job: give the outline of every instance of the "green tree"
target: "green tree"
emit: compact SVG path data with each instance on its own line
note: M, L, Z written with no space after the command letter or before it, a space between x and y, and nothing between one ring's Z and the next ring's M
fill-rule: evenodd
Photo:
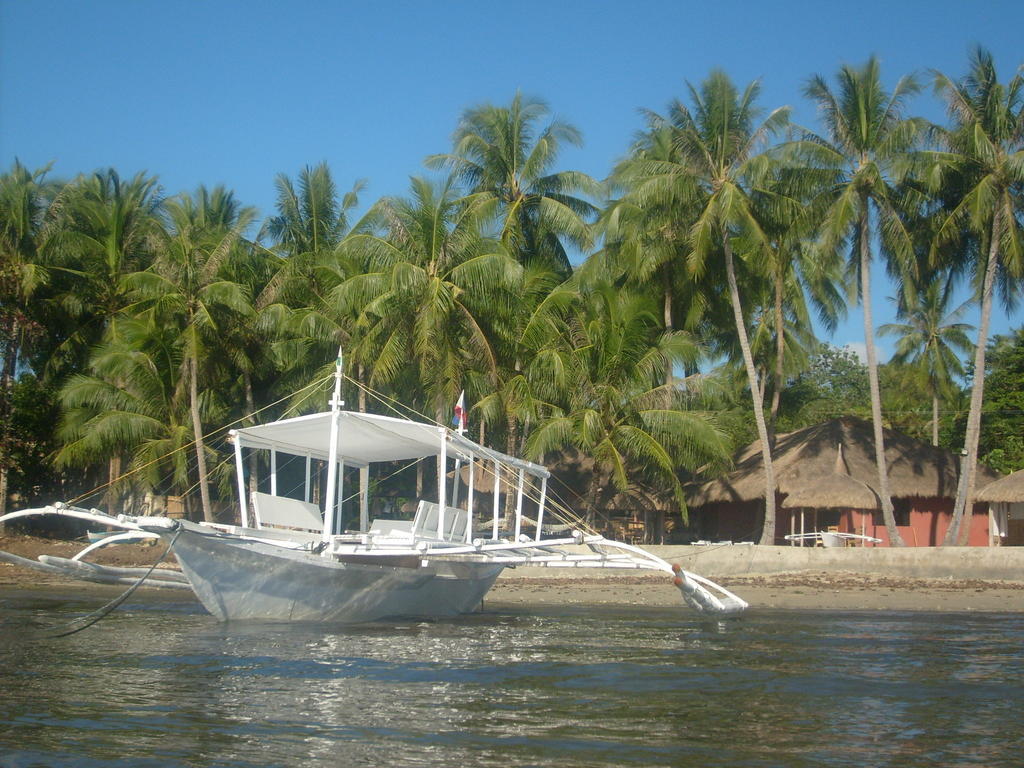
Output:
M16 160L10 171L0 176L0 517L6 512L9 478L14 452L12 425L14 390L18 365L23 356L26 342L39 327L33 316L31 298L48 277L41 250L50 196L45 187L44 178L48 168L31 171Z
M666 364L693 364L700 350L687 333L663 331L650 300L606 284L584 297L581 308L568 318L569 328L561 336L561 354L536 359L528 368L527 375L551 383L547 395L556 405L527 439L527 455L537 459L571 445L594 459L595 467L588 493L591 521L602 490L609 486L623 492L645 480L669 490L685 516L685 503L677 472L681 468L693 471L709 462L722 464L728 460L727 442L706 413L684 409L678 395L666 406ZM561 369L557 377L550 374L554 365Z
M781 107L759 122L761 112L755 104L761 86L752 82L741 94L723 71L713 71L699 89L689 86L693 110L680 102L672 103L667 117L659 121L670 129L679 162L654 161L636 166L635 173L643 178L633 192L641 203L658 204L686 198L697 201L699 212L689 230L688 268L697 280L706 275L710 262L723 259L734 326L750 390L758 436L762 442L765 478L765 520L760 542L770 544L774 539L775 513L775 478L763 408L764 391L757 375L749 341L745 306L741 300L735 248L740 242L749 255L768 247L768 239L757 219L752 195L771 171L772 163L763 150L768 139L786 124L789 110Z
M526 435L539 421L548 404L545 398L562 379L562 372L553 353L564 327L562 322L568 309L579 299L579 292L571 282L560 283L558 274L542 264L530 263L523 267L511 290L517 300L503 304L483 318L487 333L494 343L498 368L496 378L478 375L472 376L467 391L477 399L474 408L483 421L505 434L505 451L511 455L521 455ZM556 362L542 377L534 376L546 360ZM510 515L514 497L510 494L506 499Z
M316 269L322 266L331 267L339 246L351 228L350 214L358 203L360 193L365 187L365 181L357 181L349 192L341 197L332 174L325 162L312 167L307 166L299 172L297 183L283 173L274 180L277 193L276 212L264 222L259 237L271 240L273 251L283 258L282 267L269 286L271 301L282 301L297 306L309 305L316 290Z
M462 390L468 369L479 370L496 385L499 366L493 341L485 331L488 316L505 311L513 300L512 289L521 279L522 268L510 257L500 243L482 236L482 226L489 212L485 201L479 198L461 199L454 194L451 180L437 185L421 178L413 178L409 198L386 198L378 202L368 215L368 223L377 223L375 232L358 232L348 238L348 246L361 253L367 271L353 276L340 285L334 297L340 309L357 311L363 359L373 361L369 381L375 387L392 385L410 378L427 399L423 404L438 421L443 421Z
M811 241L820 212L816 193L820 174L814 169L789 167L782 163L775 163L771 174L753 195L756 217L761 226L760 236L751 245L752 255L747 259L760 261L768 279L754 282L747 294L753 320L752 353L761 370L761 381L771 384L772 397L769 409L768 436L773 450L782 397L789 378L805 369L817 345L811 315L813 310L824 330L833 332L844 309L839 262L832 253L825 253Z
M847 415L869 418L871 411L867 369L854 352L847 348L840 348L824 343L810 359L808 369L797 376L783 395L782 418L781 423L786 431L798 429Z
M955 381L965 373L959 355L969 353L973 346L967 334L973 327L959 321L969 308L966 302L954 309L949 309L954 290L954 275L925 275L922 287L903 295L899 304L898 315L904 322L881 325L878 334L896 337L896 350L891 362L900 365L910 365L923 384L932 404L931 435L933 446L939 446L940 416L940 404L943 398L950 398L956 389Z
M582 285L604 281L618 282L656 298L660 302L663 327L667 331L686 330L706 339L720 339L722 325L730 325L731 313L727 297L714 287L725 280L716 264L710 265L704 279L695 280L688 270L687 261L690 250L690 231L701 210L701 199L694 195L692 179L684 170L681 150L673 140L673 128L660 115L648 114L649 125L635 143L628 157L616 165L611 177L612 188L621 192L621 197L609 203L598 222L604 248L591 256L577 273L576 280ZM651 182L663 185L656 196L650 193ZM666 374L670 379L676 372L667 370Z
M500 239L508 250L523 264L537 260L567 277L571 270L566 244L585 251L593 242L588 220L596 216L597 210L584 196L599 198L601 186L585 174L574 171L554 171L560 150L566 145L579 146L583 143L579 131L565 121L553 120L544 125L551 111L543 101L527 98L517 93L508 107L486 104L471 108L464 113L454 134L452 153L427 157L428 167L449 167L469 191L494 202L500 225Z
M895 185L899 177L899 166L906 161L922 133L922 121L903 117L905 101L920 89L914 77L903 77L889 93L882 84L878 60L872 56L863 67L842 66L837 76L837 89L833 91L823 77L816 75L809 80L803 92L815 102L828 136L801 142L801 149L810 156L814 166L834 172L823 193L829 202L820 226L824 248L830 251L846 240L850 245L850 272L859 278L859 296L862 306L880 498L889 541L895 546L905 545L895 525L886 467L878 367L871 302L872 241L876 234L882 239L889 257L896 262L909 262L913 253L913 238L901 219Z
M1000 472L1009 473L1024 468L1024 329L1017 329L1006 335L996 335L991 339L986 356L985 398L983 414L983 428L978 450L982 461Z
M182 370L180 380L188 393L189 412L194 438L199 487L204 520L215 521L209 493L207 463L199 390L200 370L207 360L217 361L211 353L217 346L224 313L252 314L251 298L241 285L222 276L224 262L237 254L236 247L254 218L255 210L242 207L230 192L221 187L209 190L201 186L193 196L183 195L168 201L166 205L170 226L168 237L150 270L131 275L127 283L139 299L148 303L155 323L175 328L180 335L182 347Z
M972 52L969 74L957 81L935 72L936 89L945 100L953 125L944 135L946 151L934 154L937 183L960 192L939 233L940 241L960 238L966 229L980 241L974 266L975 285L980 296L981 314L973 368L974 372L970 409L965 432L966 471L961 474L953 516L943 544L956 544L966 510L972 507L985 385L985 362L994 291L998 276L1009 292L1003 295L1012 298L1012 290L1024 272L1024 242L1020 219L1022 189L1024 185L1024 75L1018 73L1005 85L1000 82L991 54L979 47Z
M124 282L125 276L148 266L152 261L163 239L162 203L156 178L140 173L125 181L113 168L75 179L63 193L59 221L47 243L54 281L58 281L56 300L75 322L74 330L57 350L55 363L65 362L80 367L90 348L101 341L110 325L129 308L133 300Z
M306 167L299 173L297 185L282 173L276 180L277 192L276 213L264 223L260 236L271 241L271 250L280 259L276 273L256 299L261 321L275 330L281 382L298 382L329 373L339 345L345 349L346 363L358 382L365 383L367 361L356 328L357 314L337 296L340 284L362 271L362 264L350 254L345 239L352 231L351 215L365 186L364 180L356 181L347 193L341 195L328 165L322 163L314 167ZM365 409L365 392L359 389L359 409Z
M149 316L125 317L110 329L102 342L93 349L87 369L69 376L60 391L62 417L58 434L62 444L54 457L58 468L88 467L99 457L122 455L130 457L131 472L117 484L120 493L127 485L139 492L159 489L184 491L188 486L188 450L194 438L183 400L180 371L182 364L180 332L172 326L154 323Z

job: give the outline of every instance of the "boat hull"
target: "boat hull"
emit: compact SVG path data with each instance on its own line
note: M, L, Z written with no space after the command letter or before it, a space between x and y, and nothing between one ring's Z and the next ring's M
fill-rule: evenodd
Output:
M476 610L504 567L493 563L484 563L417 560L412 567L344 562L303 551L291 550L257 541L199 531L185 525L180 531L161 533L162 538L173 543L173 550L198 599L211 614L221 620L254 620L358 623L398 617L427 618L451 617Z

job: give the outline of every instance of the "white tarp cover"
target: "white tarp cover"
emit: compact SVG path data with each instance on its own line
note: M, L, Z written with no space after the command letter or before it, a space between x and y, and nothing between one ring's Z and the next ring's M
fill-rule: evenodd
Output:
M341 411L339 415L339 434L338 457L346 466L360 466L375 462L408 460L440 455L442 427L380 415ZM328 458L331 412L324 412L231 431L244 447L270 449L298 455L307 455L324 460ZM452 459L457 453L498 460L505 464L524 469L541 476L549 476L544 467L510 457L483 447L445 428Z

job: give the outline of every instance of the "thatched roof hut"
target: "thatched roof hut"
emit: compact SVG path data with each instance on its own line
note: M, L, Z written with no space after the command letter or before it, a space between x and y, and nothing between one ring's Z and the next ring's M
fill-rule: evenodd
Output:
M1024 502L1024 470L1020 470L981 487L975 496L975 501L987 503L1015 503Z
M842 483L852 493L853 485L835 478L838 447L842 445L842 457L847 474L877 494L878 482L872 423L852 417L844 417L778 436L773 456L778 492L784 495L811 494L821 487L819 498L828 499L843 492ZM955 498L958 475L959 458L950 452L916 440L896 431L885 429L884 434L891 497L896 498ZM765 486L759 440L755 441L739 455L734 469L724 476L689 489L687 500L691 508L713 503L746 502L764 499ZM999 475L984 465L978 465L978 485L997 479ZM862 504L867 501L862 489L857 492ZM818 504L803 504L799 506L833 506ZM795 506L783 500L786 507Z
M783 508L850 509L861 510L876 510L881 508L877 494L865 483L842 473L832 473L811 484L791 490L781 504Z

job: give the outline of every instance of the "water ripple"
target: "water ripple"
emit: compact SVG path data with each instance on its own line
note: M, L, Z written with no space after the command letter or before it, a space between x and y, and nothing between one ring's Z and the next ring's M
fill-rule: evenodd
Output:
M351 627L268 624L222 624L181 606L139 606L64 640L28 640L31 627L69 618L83 607L69 602L23 604L5 599L0 613L0 766L272 766L276 765L531 766L1018 766L1017 745L1024 741L1020 717L1024 671L1024 621L1016 615L758 612L724 622L699 621L672 611L547 609L541 613L482 613L458 621Z

